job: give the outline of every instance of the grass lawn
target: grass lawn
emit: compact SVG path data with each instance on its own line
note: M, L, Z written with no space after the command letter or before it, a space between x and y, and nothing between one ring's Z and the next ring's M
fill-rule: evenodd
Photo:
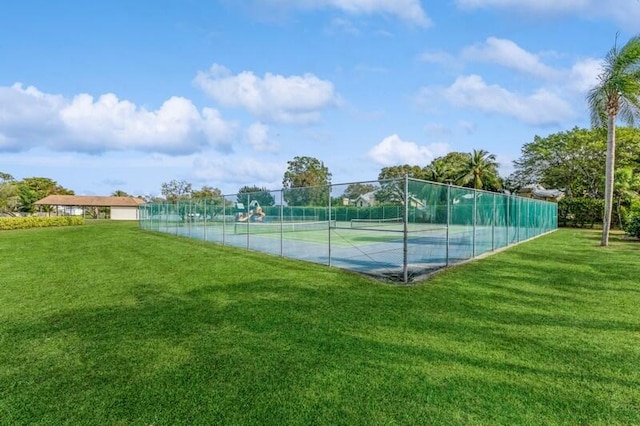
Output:
M490 257L440 273L425 283L408 287L383 284L343 271L137 229L137 224L104 222L75 227L0 232L0 424L12 424L563 424L640 424L640 244L614 235L610 249L598 248L598 231L564 229Z

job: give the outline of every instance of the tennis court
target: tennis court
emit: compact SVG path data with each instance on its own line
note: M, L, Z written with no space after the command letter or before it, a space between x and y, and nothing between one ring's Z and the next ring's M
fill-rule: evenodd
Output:
M161 232L227 245L348 269L363 273L382 276L396 276L402 274L404 243L404 233L398 231L351 228L325 225L326 229L305 229L291 230L280 233L270 231L264 232L260 225L252 225L248 232L236 232L235 223L225 225L221 224L215 225L169 226L156 229ZM472 257L473 235L464 227L449 235L450 252L446 254L447 229L441 227L412 233L408 243L410 276L446 266L448 258L451 263ZM475 230L477 233L490 231Z
M371 191L354 199L346 196L352 184L235 194L212 200L187 200L176 203L155 203L141 207L140 226L146 229L308 261L405 282L436 269L467 260L554 230L557 226L557 204L548 202L410 179L387 181L359 182Z

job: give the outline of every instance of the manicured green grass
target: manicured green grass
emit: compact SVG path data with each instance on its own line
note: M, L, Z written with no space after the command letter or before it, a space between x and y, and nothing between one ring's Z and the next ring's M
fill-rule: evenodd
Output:
M614 236L611 248L599 249L597 231L561 230L493 256L438 274L425 283L409 287L383 284L343 271L140 230L133 224L103 222L77 227L0 232L0 424L517 424L640 424L640 244Z

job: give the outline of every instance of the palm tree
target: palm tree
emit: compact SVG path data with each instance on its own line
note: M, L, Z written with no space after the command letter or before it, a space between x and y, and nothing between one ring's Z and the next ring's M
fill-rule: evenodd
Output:
M633 127L635 119L640 115L640 36L634 36L622 48L618 48L617 41L606 56L603 65L603 70L599 77L599 83L591 89L587 97L593 127L607 126L607 146L605 172L605 209L603 219L603 230L601 242L601 246L608 246L610 226L613 204L615 161L615 128L618 117Z
M448 166L448 165L442 162L434 162L423 169L425 174L426 179L433 182L446 183L451 179L452 170Z
M469 154L458 179L458 183L465 186L471 183L474 189L481 189L489 187L501 188L500 179L497 171L498 165L495 155L491 154L484 150L474 150Z

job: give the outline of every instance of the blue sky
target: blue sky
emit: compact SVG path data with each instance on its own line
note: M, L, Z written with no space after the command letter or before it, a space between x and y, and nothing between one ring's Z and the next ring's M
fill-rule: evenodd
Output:
M49 177L78 194L106 195L119 188L135 195L158 195L162 183L174 179L190 181L196 189L208 184L232 194L245 184L280 188L287 161L296 156L314 156L328 165L335 183L374 180L382 167L405 163L423 165L448 152L484 149L498 156L501 175L509 175L523 145L534 138L578 126L589 126L584 94L597 80L601 59L612 46L617 33L622 44L639 29L640 2L633 0L457 0L432 2L416 0L205 0L112 1L107 2L25 0L5 3L0 19L0 170L20 179L33 176Z

